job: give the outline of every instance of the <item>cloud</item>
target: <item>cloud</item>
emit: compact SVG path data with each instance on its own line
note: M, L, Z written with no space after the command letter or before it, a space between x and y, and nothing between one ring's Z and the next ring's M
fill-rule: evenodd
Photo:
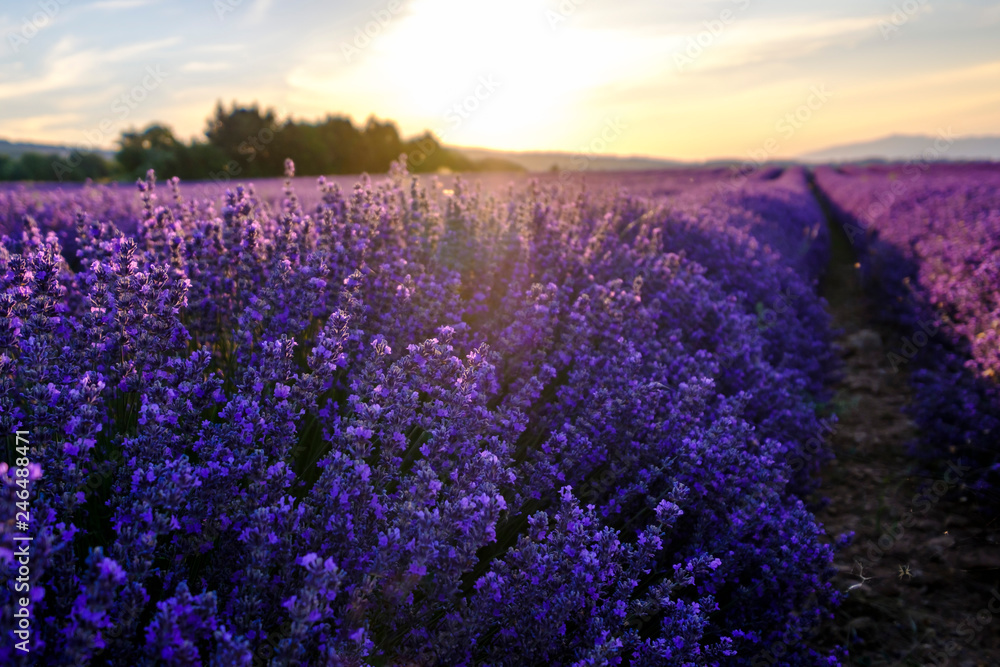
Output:
M216 72L228 70L232 67L229 63L220 61L212 62L193 61L185 64L179 69L183 72L196 73Z
M11 58L6 31L20 29L24 8L37 7L37 0L0 4L0 116L3 124L43 140L71 137L58 123L94 128L115 98L140 81L147 64L178 75L129 121L163 120L182 133L197 134L216 100L256 101L305 119L341 112L361 121L372 113L395 120L406 137L427 129L447 131L447 140L472 145L529 149L573 149L617 115L632 126L615 150L690 157L729 153L771 131L775 118L801 103L802 92L821 79L837 89L837 102L787 149L806 149L805 142L832 143L902 123L917 130L930 123L969 122L969 127L985 127L998 119L995 69L961 69L1000 59L991 31L1000 23L1000 0L974 0L934 3L934 21L913 14L893 42L884 41L878 22L892 19L892 1L877 8L860 0L822 7L782 0L772 3L717 0L683 3L510 0L499 3L463 0L406 0L384 20L388 0L351 1L317 5L307 19L273 0L232 0L234 29L219 32L212 0L70 0L41 35ZM728 8L736 18L708 41L691 64L680 69L674 59ZM500 85L457 125L452 110L476 91L482 76ZM60 116L79 112L75 121Z
M15 32L18 28L17 24L6 15L0 15L0 57L5 57L13 54L10 42L10 35Z
M123 46L102 52L98 57L102 63L112 63L133 61L138 56L142 54L160 50L177 44L181 41L181 37L172 37L150 42L141 42Z
M254 24L262 22L266 17L273 3L273 0L256 0L250 8L247 14L247 21Z
M92 9L105 10L122 10L148 6L156 3L160 0L100 0L87 6Z
M66 113L33 115L27 118L17 118L4 121L4 129L7 134L14 137L28 138L43 137L51 134L53 130L62 129L79 123L82 119L81 114L73 112Z
M229 44L206 44L192 45L187 49L187 53L192 54L196 53L201 54L232 53L243 51L247 49L247 44L231 43Z
M67 37L59 41L47 56L43 68L44 72L40 75L23 73L20 77L12 77L7 81L0 81L0 100L12 99L58 91L66 92L106 81L115 74L106 65L134 61L138 56L178 43L179 38L171 38L150 42L127 45L103 51L92 49L75 49L75 39Z
M482 76L501 82L498 89L450 141L473 140L472 129L511 139L568 125L553 119L588 116L581 98L597 84L645 77L652 65L669 56L660 35L615 28L584 28L566 22L553 29L546 17L545 7L534 0L511 0L503 5L449 0L415 0L376 31L371 22L341 31L339 40L324 39L307 48L285 77L292 103L303 105L312 114L325 105L362 118L373 112L400 119L403 131L417 132L449 125L446 112L474 92Z
M691 69L703 72L713 69L727 69L765 62L784 62L793 61L833 46L850 44L865 40L879 38L878 25L889 16L878 16L839 18L819 18L808 14L780 20L738 19L722 31L719 36L701 49L689 46L699 35L687 35L683 41L683 47L676 52L681 56L692 57Z
M70 46L71 40L63 40L54 50L45 67L45 73L40 76L20 77L21 80L0 82L0 100L24 97L78 86L96 67L97 63L94 52L82 51L66 55L66 51Z

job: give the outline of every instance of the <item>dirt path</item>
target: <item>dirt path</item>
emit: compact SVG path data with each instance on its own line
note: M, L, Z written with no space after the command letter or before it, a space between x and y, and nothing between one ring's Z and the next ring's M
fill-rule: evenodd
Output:
M899 332L874 324L869 305L857 278L853 249L838 225L830 225L834 235L834 257L822 290L829 303L835 326L842 331L837 341L845 364L844 377L836 387L834 406L840 421L830 440L837 459L826 468L818 495L830 501L817 515L831 537L854 530L854 544L838 553L835 585L849 596L822 630L820 643L847 645L850 665L939 665L1000 667L1000 522L975 511L968 496L961 495L961 468L942 473L936 480L923 475L904 447L916 432L916 426L902 411L912 397L905 372L894 373L885 354L899 348Z

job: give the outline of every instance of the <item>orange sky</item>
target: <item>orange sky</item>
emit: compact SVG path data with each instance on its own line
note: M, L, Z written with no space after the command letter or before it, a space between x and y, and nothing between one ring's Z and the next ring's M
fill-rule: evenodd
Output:
M827 146L901 133L933 134L944 127L959 135L1000 134L1000 2L803 2L754 0L660 3L632 0L385 0L326 3L260 0L103 0L54 2L58 9L41 22L38 2L6 2L0 11L0 138L111 147L121 130L162 120L184 138L200 135L217 99L257 102L304 120L344 112L360 122L372 113L396 121L407 137L430 128L448 144L515 150L556 150L645 155L688 160L740 157L771 147L770 157L791 157Z

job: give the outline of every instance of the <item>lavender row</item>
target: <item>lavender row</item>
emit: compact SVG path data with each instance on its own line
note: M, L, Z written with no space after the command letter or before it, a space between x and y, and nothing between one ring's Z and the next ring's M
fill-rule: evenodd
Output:
M748 213L736 203L712 204L713 215L694 215L640 198L529 184L503 195L463 185L427 190L397 167L385 183L360 182L349 194L322 179L310 206L287 184L280 201L263 201L250 186L228 191L223 204L185 197L176 181L163 202L151 176L139 185L140 200L98 187L60 194L9 192L0 267L0 398L5 431L27 430L35 446L32 491L34 657L52 664L597 665L838 664L800 641L838 599L829 582L832 547L800 498L825 453L821 437L829 426L814 410L829 374L828 326L808 277L739 226ZM4 475L0 557L12 566L15 477ZM775 219L797 219L800 201L781 194ZM6 624L15 600L7 588L0 595ZM0 648L5 662L19 658L7 641ZM786 293L787 306L759 308Z
M910 411L921 428L917 453L944 462L960 456L975 466L972 485L989 505L995 505L1000 477L1000 451L995 444L1000 427L1000 295L1000 171L989 165L933 165L922 163L890 167L817 169L817 183L832 201L846 232L858 250L861 269L878 294L877 309L904 332L901 344L889 352L885 364L893 370L908 370L917 395Z

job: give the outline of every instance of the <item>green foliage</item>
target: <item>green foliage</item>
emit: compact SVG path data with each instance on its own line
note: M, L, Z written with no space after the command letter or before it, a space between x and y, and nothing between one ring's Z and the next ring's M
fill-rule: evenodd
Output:
M206 180L212 178L212 170L228 162L225 153L210 144L195 141L188 145L175 138L170 128L159 124L152 124L140 132L135 130L124 133L119 141L120 149L116 156L125 176L131 179L143 178L150 168L159 173L175 175L192 180Z
M210 144L224 153L228 158L223 174L244 177L283 175L285 158L291 158L296 163L296 171L299 175L385 173L401 153L409 155L408 167L411 172L504 170L521 171L520 166L497 159L475 162L454 151L444 148L430 132L408 141L402 139L395 123L370 117L363 126L356 127L348 117L330 115L317 122L278 121L272 109L262 112L257 105L242 107L234 102L228 112L221 104L217 105L214 118L209 120L206 135Z
M524 171L519 165L494 158L474 162L458 152L443 147L430 131L409 141L402 138L395 123L370 117L363 126L355 126L349 117L328 115L317 122L294 121L291 117L281 122L272 109L262 111L257 104L242 106L234 102L228 110L219 101L205 128L206 140L187 143L175 137L170 127L156 122L141 130L133 128L122 133L115 162L109 162L96 153L72 153L67 157L28 153L17 159L0 155L0 180L71 181L143 178L150 168L163 177L178 176L186 180L228 181L233 178L243 179L282 176L286 157L295 161L297 175L326 175L388 172L391 163L404 153L408 156L408 168L412 172Z
M16 158L0 154L0 181L83 181L87 179L98 180L106 179L114 175L116 167L96 153L72 152L66 156L28 152Z

